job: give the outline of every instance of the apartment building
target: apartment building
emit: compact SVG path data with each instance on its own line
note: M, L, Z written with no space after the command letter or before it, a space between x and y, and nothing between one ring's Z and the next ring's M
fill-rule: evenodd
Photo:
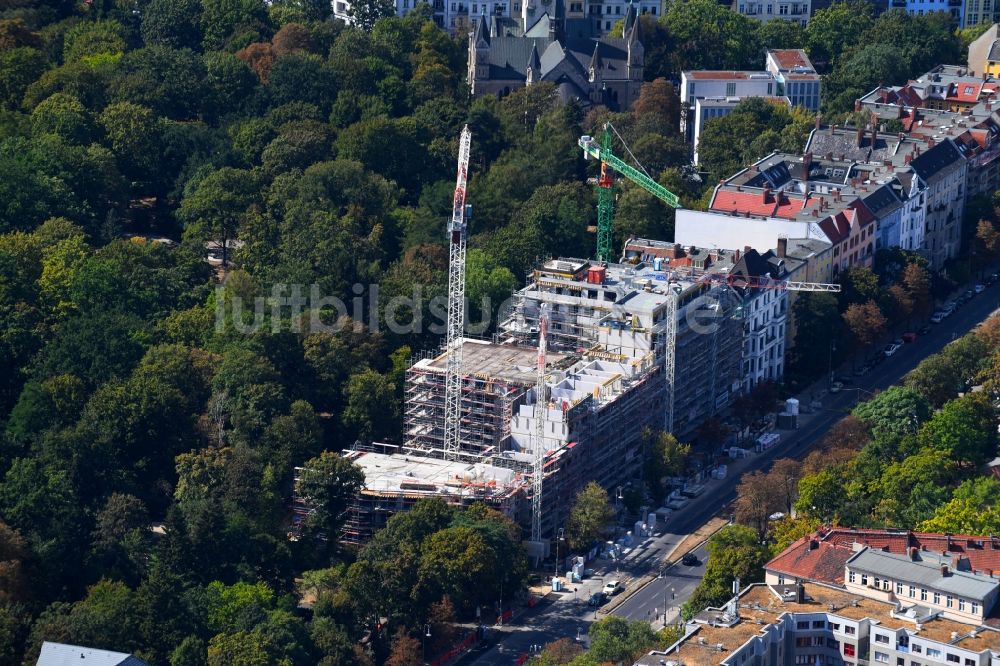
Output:
M990 27L969 45L967 62L970 73L974 74L978 72L981 76L994 77L1000 75L1000 27L997 23L1000 18L1000 5L994 7L991 0L969 0L966 12L967 25L971 26L986 22L993 23Z
M775 79L779 85L776 94L786 96L793 106L799 106L812 111L819 111L821 94L821 78L802 49L780 49L778 50L767 50L765 58L765 68Z
M888 10L896 9L904 11L911 15L922 15L943 12L952 16L958 26L965 26L966 0L888 0Z
M997 666L1000 662L1000 624L994 614L1000 584L991 567L1000 561L1000 541L992 537L915 533L902 530L862 530L826 527L793 543L767 564L765 582L743 589L723 608L707 608L686 625L685 637L663 652L653 651L636 662L643 666L670 664L744 666L780 666L826 664L912 666Z
M734 0L731 8L738 13L761 22L765 22L778 19L795 22L804 27L807 23L812 11L810 0Z
M742 299L731 287L700 280L704 271L727 271L733 267L735 253L685 248L673 244L652 261L601 266L579 259L557 259L544 262L528 275L526 287L516 292L510 317L500 325L502 335L508 342L531 346L537 335L540 304L550 304L548 346L565 354L595 349L637 362L652 353L656 368L671 368L676 388L664 398L664 409L672 413L673 431L680 438L690 436L704 419L723 409L741 388L741 350L743 346L743 322L735 317ZM666 349L666 331L674 325L676 345L670 354ZM661 374L662 390L667 391L668 379ZM676 306L672 323L667 315L675 302ZM661 424L667 420L667 413L660 412Z

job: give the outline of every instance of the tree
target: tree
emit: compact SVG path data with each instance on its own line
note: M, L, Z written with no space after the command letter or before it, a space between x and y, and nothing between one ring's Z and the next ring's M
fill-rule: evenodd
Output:
M737 497L735 505L736 521L757 530L758 540L763 541L767 532L770 515L780 509L782 505L782 491L775 482L777 479L759 470L743 475L737 488Z
M672 434L663 432L645 432L644 437L647 441L647 455L644 467L644 474L651 494L656 501L661 501L665 495L665 490L663 482L664 477L681 476L686 472L691 451L691 446L687 444L680 444Z
M731 525L724 528L711 537L706 545L708 553L704 576L686 605L685 615L688 616L710 606L718 606L732 597L731 587L734 580L739 579L741 587L763 579L763 566L768 557L768 549L760 543L755 530L739 525Z
M842 52L859 43L861 36L872 21L870 4L858 0L847 2L838 2L815 12L806 27L805 34L807 49L812 60L822 71L837 64Z
M797 488L798 482L802 475L800 462L790 458L780 458L773 463L768 474L777 490L782 504L782 509L787 516L792 513L797 495Z
M800 538L813 534L821 525L818 519L804 516L795 518L787 515L772 523L772 533L773 543L771 547L771 555L776 556Z
M795 324L795 341L805 341L805 344L794 344L792 356L795 368L809 376L816 376L827 371L843 325L835 296L831 294L813 293L799 293L792 306Z
M197 117L202 110L205 100L205 68L202 58L189 49L178 50L163 46L154 45L128 52L121 58L109 87L113 100L140 104L153 109L158 115L179 120L187 120Z
M761 46L766 49L791 49L800 48L806 43L805 31L797 21L781 20L769 20L760 25L758 33Z
M20 47L12 49L0 51L0 105L6 109L13 110L20 106L29 85L38 79L46 67L45 59L41 52L35 49L27 47Z
M988 265L1000 257L1000 232L998 232L993 222L984 219L979 221L976 228L976 247L978 254L976 255L983 266Z
M795 505L797 511L801 514L816 518L825 523L834 521L838 514L845 495L842 481L838 469L827 468L818 472L804 476L799 483L798 493L799 497Z
M97 118L104 130L107 143L117 158L121 171L133 181L142 181L151 177L151 173L158 162L159 151L158 147L160 136L155 114L150 108L127 102L121 102L107 106Z
M579 550L585 549L598 540L603 538L615 519L614 510L610 503L607 492L594 481L587 484L577 495L570 511L566 529L568 542L572 548Z
M89 22L85 21L77 24L66 32L63 39L63 61L69 63L91 56L103 54L122 54L126 49L123 26L115 21L103 21Z
M590 646L587 656L598 663L620 663L633 661L656 644L658 639L647 621L630 621L610 615L590 625L588 632L590 639Z
M235 237L248 207L258 196L253 175L245 170L224 167L206 175L181 202L178 216L187 226L185 233L190 237L203 241L216 240L222 243L222 265L227 268L229 260L229 240Z
M885 317L875 302L870 300L862 304L850 304L843 315L844 322L854 339L858 349L862 349L871 345L879 339L886 331L887 322Z
M401 626L397 630L392 641L392 650L388 658L385 662L385 666L420 666L423 662L420 642L410 636L406 628Z
M35 107L31 114L32 135L38 136L49 134L54 134L69 143L78 144L88 144L95 133L95 129L93 121L88 111L79 100L72 96L64 93L55 93Z
M854 51L843 62L838 64L833 73L827 78L829 93L824 92L825 108L827 112L847 112L853 108L854 100L884 82L902 80L908 76L909 66L905 55L896 44L868 43Z
M369 369L351 375L346 388L346 405L342 417L345 427L356 434L359 439L367 442L398 438L401 428L399 402L395 384L390 377Z
M198 0L151 0L142 12L141 27L142 38L146 45L158 45L178 49L200 49L202 38L199 23L201 4Z
M995 421L992 408L986 396L982 393L973 393L948 402L923 425L918 433L918 442L924 447L945 452L953 459L973 466L977 466L995 457L997 447Z
M961 378L954 367L943 354L935 354L924 359L909 373L904 377L904 385L917 391L929 401L932 407L939 407L949 400L957 395Z
M271 28L266 5L262 0L203 0L200 25L203 36L203 47L205 51L222 50L230 40L243 39L243 44L257 40L257 38L269 36Z
M931 407L926 398L913 388L893 386L870 399L857 405L852 412L853 416L865 422L876 433L890 433L896 435L915 433L921 423L927 420L931 414Z
M475 248L468 251L466 270L466 290L468 305L467 324L479 327L478 334L493 329L497 322L494 315L499 312L501 304L507 302L517 285L517 277L507 268L499 265L494 258L481 250Z
M738 70L751 66L757 57L760 47L757 37L756 24L753 20L708 0L697 0L692 2L671 3L667 7L660 21L666 26L670 39L675 46L672 56L674 73L694 69L721 68Z
M0 51L23 47L28 47L38 49L43 48L43 41L37 33L31 31L23 19L15 18L17 19L10 19L0 20Z
M315 508L315 512L310 514L308 528L323 532L331 539L337 534L347 508L364 484L365 480L363 471L355 464L332 452L323 452L317 457L306 461L300 474L296 488L297 493Z
M393 17L395 14L395 7L391 0L363 0L357 3L352 3L349 13L354 25L366 32L370 33L378 21L383 18Z
M913 308L914 314L919 315L925 314L931 302L931 283L929 271L923 266L917 263L908 263L904 268L901 279L902 286L906 289L913 301Z

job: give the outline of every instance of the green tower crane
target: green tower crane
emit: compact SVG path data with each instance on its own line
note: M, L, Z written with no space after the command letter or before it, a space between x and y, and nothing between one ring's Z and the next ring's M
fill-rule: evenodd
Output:
M610 123L605 123L599 147L593 137L586 135L579 138L578 145L583 149L586 160L591 158L602 161L598 185L597 261L606 261L611 260L612 246L612 236L615 196L612 169L630 180L674 208L681 208L680 199L643 172L626 163L614 155L611 145L612 141L612 127Z

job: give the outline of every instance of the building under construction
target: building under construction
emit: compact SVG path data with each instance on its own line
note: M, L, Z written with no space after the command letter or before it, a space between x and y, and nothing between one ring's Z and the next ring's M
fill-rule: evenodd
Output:
M566 353L593 351L612 354L628 359L640 359L651 353L657 367L673 368L675 390L668 391L666 377L661 384L666 394L664 409L673 409L672 431L680 437L688 437L703 420L721 410L740 389L743 323L740 319L742 298L729 287L699 280L707 267L717 271L730 269L740 255L723 251L705 251L698 268L687 253L682 261L673 262L669 257L656 257L647 263L639 253L634 264L595 265L586 260L554 259L543 263L528 276L527 286L517 292L509 318L500 324L506 340L515 345L532 345L537 338L539 306L543 303L550 305L549 344L552 349ZM669 313L674 312L674 344L668 343Z

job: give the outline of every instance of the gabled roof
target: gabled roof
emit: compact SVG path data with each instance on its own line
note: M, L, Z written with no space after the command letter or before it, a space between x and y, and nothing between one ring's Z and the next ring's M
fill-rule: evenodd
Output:
M993 62L1000 61L1000 39L995 39L992 44L988 53L987 60Z
M796 541L766 564L765 569L803 580L824 582L842 585L844 581L845 564L855 554L850 546L827 542L810 535Z
M974 103L978 100L983 87L983 82L957 81L952 84L949 88L948 99L961 102L970 103Z
M893 188L888 183L880 186L870 193L863 197L864 204L871 210L873 214L880 218L884 217L902 206L902 202Z
M490 35L487 26L487 21L485 13L476 23L473 41L477 47L482 45L489 46L490 42Z
M757 189L753 191L744 191L721 186L716 192L709 208L714 211L756 216L777 217L790 219L805 206L805 199L799 196L789 197L785 192L776 192L769 189Z
M45 641L42 645L41 651L35 666L149 666L146 662L129 654Z

